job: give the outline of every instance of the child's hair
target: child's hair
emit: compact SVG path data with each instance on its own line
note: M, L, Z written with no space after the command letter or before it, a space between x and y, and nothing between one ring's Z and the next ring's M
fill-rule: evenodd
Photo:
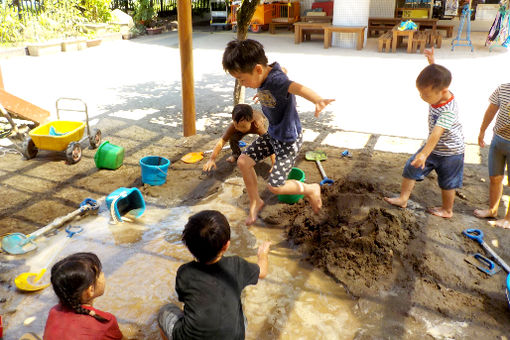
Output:
M435 64L431 64L424 68L418 76L416 80L416 84L418 88L426 88L430 87L435 90L441 90L447 88L451 84L452 76L449 70L443 66Z
M257 41L249 39L244 40L233 40L228 43L223 55L222 63L225 70L243 73L251 73L257 64L264 66L267 66L268 60L265 54L262 44Z
M232 119L237 123L238 123L243 120L249 122L253 120L253 110L251 106L247 104L238 104L234 106L232 113Z
M230 226L225 216L218 211L212 210L205 210L191 216L184 228L182 236L182 241L199 262L203 263L207 263L215 259L221 250L230 239Z
M83 307L81 301L82 293L89 287L95 284L102 271L102 266L100 261L95 254L87 252L82 252L73 254L61 260L54 264L51 270L51 282L54 290L62 305L71 309L78 314L83 314L92 316L97 320L101 322L107 322L108 320Z

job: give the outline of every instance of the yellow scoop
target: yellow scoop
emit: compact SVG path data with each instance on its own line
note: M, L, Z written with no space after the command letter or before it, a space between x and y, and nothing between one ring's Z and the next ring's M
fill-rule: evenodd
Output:
M50 283L38 285L38 283L44 275L46 271L46 268L44 268L38 273L23 273L19 275L15 278L15 284L18 289L24 291L36 291L41 290L51 285Z

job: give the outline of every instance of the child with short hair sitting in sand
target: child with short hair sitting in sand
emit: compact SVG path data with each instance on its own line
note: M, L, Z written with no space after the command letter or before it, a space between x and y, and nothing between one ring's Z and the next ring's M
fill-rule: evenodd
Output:
M230 246L230 226L225 216L217 210L205 210L191 216L184 228L181 239L196 259L180 266L177 272L175 288L179 299L185 304L183 312L176 304L168 304L162 307L158 316L158 321L163 339L171 340L200 339L214 340L233 339L244 339L246 322L241 303L241 292L248 285L255 285L259 278L264 278L267 274L270 242L263 243L258 250L258 264L251 263L238 256L223 256Z
M456 189L462 187L464 160L464 139L458 113L458 108L454 96L448 89L452 79L450 71L444 67L434 63L434 49L425 51L429 64L419 75L416 81L416 85L422 99L429 104L429 136L424 146L407 161L403 170L400 196L392 198L384 197L385 201L393 205L405 208L416 181L421 181L434 169L438 175L438 183L442 193L442 206L429 208L426 210L431 214L445 218L453 217L453 207Z

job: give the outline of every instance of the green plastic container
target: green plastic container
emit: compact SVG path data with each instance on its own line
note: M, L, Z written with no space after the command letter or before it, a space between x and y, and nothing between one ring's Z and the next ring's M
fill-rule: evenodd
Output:
M295 168L292 168L288 176L288 180L296 180L302 182L306 181L305 180L305 172L302 170L298 168L294 167ZM303 195L278 195L278 200L285 203L289 204L293 204L297 202L305 196Z
M124 148L110 143L109 141L104 141L99 147L94 157L94 160L97 168L102 168L114 170L118 168L123 164L124 154Z

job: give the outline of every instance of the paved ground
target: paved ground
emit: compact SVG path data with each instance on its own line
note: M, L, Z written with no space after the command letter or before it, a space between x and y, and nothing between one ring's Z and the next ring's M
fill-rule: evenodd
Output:
M78 52L64 53L43 57L17 57L0 61L6 90L53 112L56 98L65 96L82 98L87 101L92 116L99 117L115 116L137 121L141 124L163 124L170 134L181 133L180 62L177 32L171 32L162 35L115 42ZM309 113L314 107L304 100L298 100L303 119L311 124L329 125L334 129L419 138L426 137L426 104L420 100L414 84L417 75L427 62L421 54L406 54L403 49L396 54L376 53L375 39L369 39L364 50L333 48L326 50L322 49L322 41L318 39L298 45L294 44L292 35L282 30L275 35L266 34L250 35L263 43L270 61L277 61L288 68L290 78L311 88L323 96L337 99L317 122ZM485 34L473 32L473 39L476 49L473 54L466 47L457 47L454 52L450 51L448 39L437 53L437 61L450 69L453 74L452 90L459 100L467 143L475 142L488 97L497 85L510 79L510 69L506 68L508 55L504 49L499 48L490 53L483 45ZM206 120L216 114L230 112L233 79L222 70L221 57L225 44L234 37L233 33L218 31L214 33L197 32L193 35L197 122L199 134L217 129Z

